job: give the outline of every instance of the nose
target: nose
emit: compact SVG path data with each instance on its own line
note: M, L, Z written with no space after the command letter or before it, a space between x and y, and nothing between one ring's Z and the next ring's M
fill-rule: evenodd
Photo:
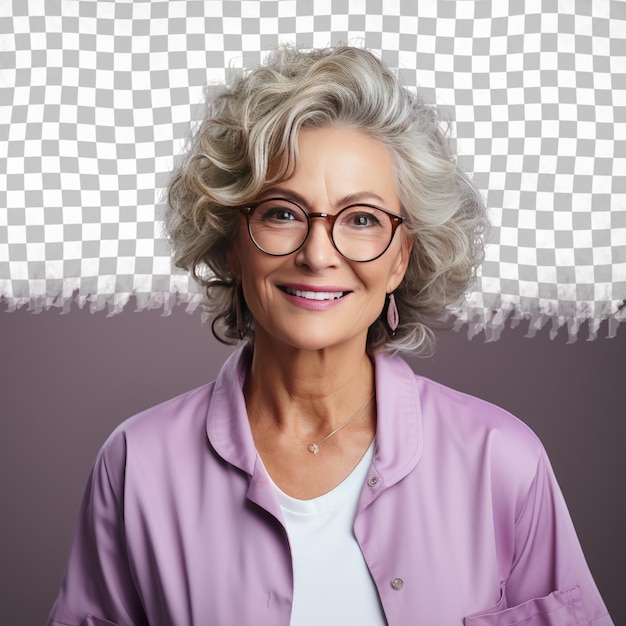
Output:
M310 215L311 223L308 236L304 244L296 254L296 263L307 267L313 271L319 271L328 267L336 266L339 262L340 255L334 246L331 237L331 225L325 214Z

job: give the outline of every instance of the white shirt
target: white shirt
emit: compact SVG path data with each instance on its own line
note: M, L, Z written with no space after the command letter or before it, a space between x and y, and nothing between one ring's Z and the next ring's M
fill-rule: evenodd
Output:
M347 478L335 488L322 496L309 500L299 500L289 496L273 485L285 519L292 555L294 578L294 595L291 626L344 626L348 624L358 624L362 626L386 626L377 591L353 532L353 526L358 499L373 457L374 447L373 442L363 458Z

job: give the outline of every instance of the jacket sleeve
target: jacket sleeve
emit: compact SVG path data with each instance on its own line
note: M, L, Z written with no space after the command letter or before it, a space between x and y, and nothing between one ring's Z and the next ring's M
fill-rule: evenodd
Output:
M565 624L609 626L613 624L589 570L564 499L546 454L543 450L538 462L536 474L515 523L515 543L513 561L509 576L503 586L501 599L497 606L485 612L465 619L465 626L501 626L512 623L528 626L539 624L547 626L561 626Z
M148 624L135 585L127 554L123 516L123 484L125 449L123 434L114 434L100 452L91 471L81 504L75 529L66 570L58 597L47 622L47 626L61 625L66 626L134 625Z

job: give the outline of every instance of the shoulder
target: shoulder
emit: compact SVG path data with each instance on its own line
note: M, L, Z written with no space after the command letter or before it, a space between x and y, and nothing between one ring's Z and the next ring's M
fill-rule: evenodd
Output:
M216 456L208 451L220 453L215 446L223 435L237 451L241 451L243 437L229 439L229 426L238 421L243 422L242 430L249 424L245 419L245 406L241 389L241 378L247 355L242 349L233 353L222 367L215 381L205 384L141 412L122 422L112 433L102 447L98 460L108 467L114 467L127 476L158 475L169 481L174 475L193 474L201 465Z
M536 435L525 423L505 409L488 401L467 393L452 388L415 373L414 378L422 408L426 415L431 415L440 421L444 421L456 429L467 430L484 434L495 431L528 441L532 444L539 441Z
M182 446L189 450L189 441L201 441L206 439L206 418L215 383L212 382L191 390L147 409L123 421L110 435L101 448L99 458L108 467L120 467L125 465L127 454L147 456L163 455L167 449L176 449Z
M512 488L515 484L523 490L528 489L535 478L539 466L547 460L546 452L539 438L529 426L505 409L490 402L451 388L422 376L414 375L422 415L424 438L438 451L444 450L464 461L467 467L483 468L504 485Z
M502 431L536 444L540 442L530 428L507 410L488 401L467 393L452 388L415 372L409 363L399 356L382 354L376 354L376 376L384 385L393 386L395 394L399 393L409 401L412 397L416 398L423 418L443 422L456 429L468 429L474 432Z
M415 412L420 423L424 440L424 452L428 455L428 446L439 451L448 450L455 454L468 456L489 455L492 460L503 465L529 468L534 472L540 459L545 453L542 443L529 426L505 409L475 396L459 391L414 372L407 362L396 356L385 356L377 360L377 371L385 371L387 381L394 380L399 387L412 388L412 393L402 393L406 404L415 400L415 405L405 409Z
M208 408L215 383L211 382L189 391L142 411L122 422L111 436L118 436L123 433L127 436L139 436L143 438L152 436L165 437L175 435L178 430L187 428L191 424L205 420Z

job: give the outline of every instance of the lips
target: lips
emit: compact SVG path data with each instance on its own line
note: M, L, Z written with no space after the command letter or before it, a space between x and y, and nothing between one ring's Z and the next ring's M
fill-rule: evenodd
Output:
M341 298L349 292L341 291L318 291L302 290L289 287L282 287L280 288L288 294L310 300L320 301L335 300Z

